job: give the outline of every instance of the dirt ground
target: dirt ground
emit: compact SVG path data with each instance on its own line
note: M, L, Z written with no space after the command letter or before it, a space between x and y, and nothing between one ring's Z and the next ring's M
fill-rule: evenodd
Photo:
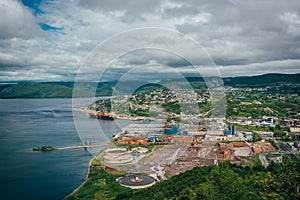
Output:
M161 179L166 179L165 176L165 169L167 165L170 165L176 161L179 157L185 153L188 148L188 145L169 145L156 149L151 156L147 156L146 160L142 163L141 163L140 159L136 160L130 164L126 165L112 166L115 168L119 170L124 171L138 173L144 173L153 175L154 177L158 177Z

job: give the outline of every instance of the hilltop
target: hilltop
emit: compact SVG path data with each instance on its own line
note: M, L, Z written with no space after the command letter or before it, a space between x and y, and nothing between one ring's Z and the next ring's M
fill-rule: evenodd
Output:
M242 87L260 87L277 84L285 84L289 83L294 84L299 84L300 82L300 75L299 73L297 74L267 74L256 76L237 77L229 78L223 78L225 86Z
M22 82L15 85L11 85L7 87L2 88L0 95L1 98L68 98L72 97L72 88L68 88L68 87L50 84L46 84L27 82Z
M6 85L2 85L0 88L0 98L72 98L74 82L43 82L39 83L27 82L19 82L21 83ZM98 96L106 96L110 95L114 84L115 83L110 82L106 83L98 83L96 92ZM90 86L88 86L92 83L79 83L79 87L77 92L81 95L77 97L93 97L93 92Z

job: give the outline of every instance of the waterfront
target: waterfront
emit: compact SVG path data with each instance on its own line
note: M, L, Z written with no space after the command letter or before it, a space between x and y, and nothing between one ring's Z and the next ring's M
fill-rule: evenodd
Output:
M88 164L91 158L90 152L84 149L69 149L61 151L41 152L36 152L32 151L33 147L48 145L58 147L82 145L79 137L76 131L72 113L72 104L71 99L0 99L0 128L0 157L1 161L0 170L0 199L61 199L70 193L84 181ZM88 127L94 126L95 121L79 111L74 112L78 112L77 119L87 127L85 131L89 136L90 141L101 141L106 142L106 139L94 134L97 130L89 130ZM99 120L100 125L109 138L116 129L115 122ZM90 135L87 131L91 131ZM100 151L99 147L96 151Z

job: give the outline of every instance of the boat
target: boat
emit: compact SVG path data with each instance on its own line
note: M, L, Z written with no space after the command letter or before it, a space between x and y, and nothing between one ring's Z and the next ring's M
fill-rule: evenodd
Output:
M116 118L115 113L111 112L107 113L101 113L97 112L96 115L98 119L107 120L114 120Z
M91 112L89 114L90 118L95 118L105 120L112 120L116 119L115 113L113 112L107 112L105 108L102 108L101 111L97 111Z

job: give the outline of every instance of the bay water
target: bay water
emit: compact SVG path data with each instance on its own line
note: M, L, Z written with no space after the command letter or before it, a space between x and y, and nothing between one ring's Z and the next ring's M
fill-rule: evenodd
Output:
M108 121L102 120L92 119L82 112L72 110L72 99L0 99L0 199L6 200L23 199L62 199L70 193L84 181L86 174L88 164L92 156L89 150L83 148L79 149L58 150L46 152L36 151L32 151L32 148L48 145L56 147L64 147L69 146L82 145L80 134L85 135L76 131L75 123L80 123L82 127L86 127L86 130L80 130L89 136L89 143L98 142L106 142L114 132L119 131L116 124L120 123L126 124L127 122L123 120ZM99 136L98 132L100 132L95 125L96 120L100 128L105 131L106 137ZM76 121L74 123L73 112L76 112ZM100 149L95 150L100 152Z

